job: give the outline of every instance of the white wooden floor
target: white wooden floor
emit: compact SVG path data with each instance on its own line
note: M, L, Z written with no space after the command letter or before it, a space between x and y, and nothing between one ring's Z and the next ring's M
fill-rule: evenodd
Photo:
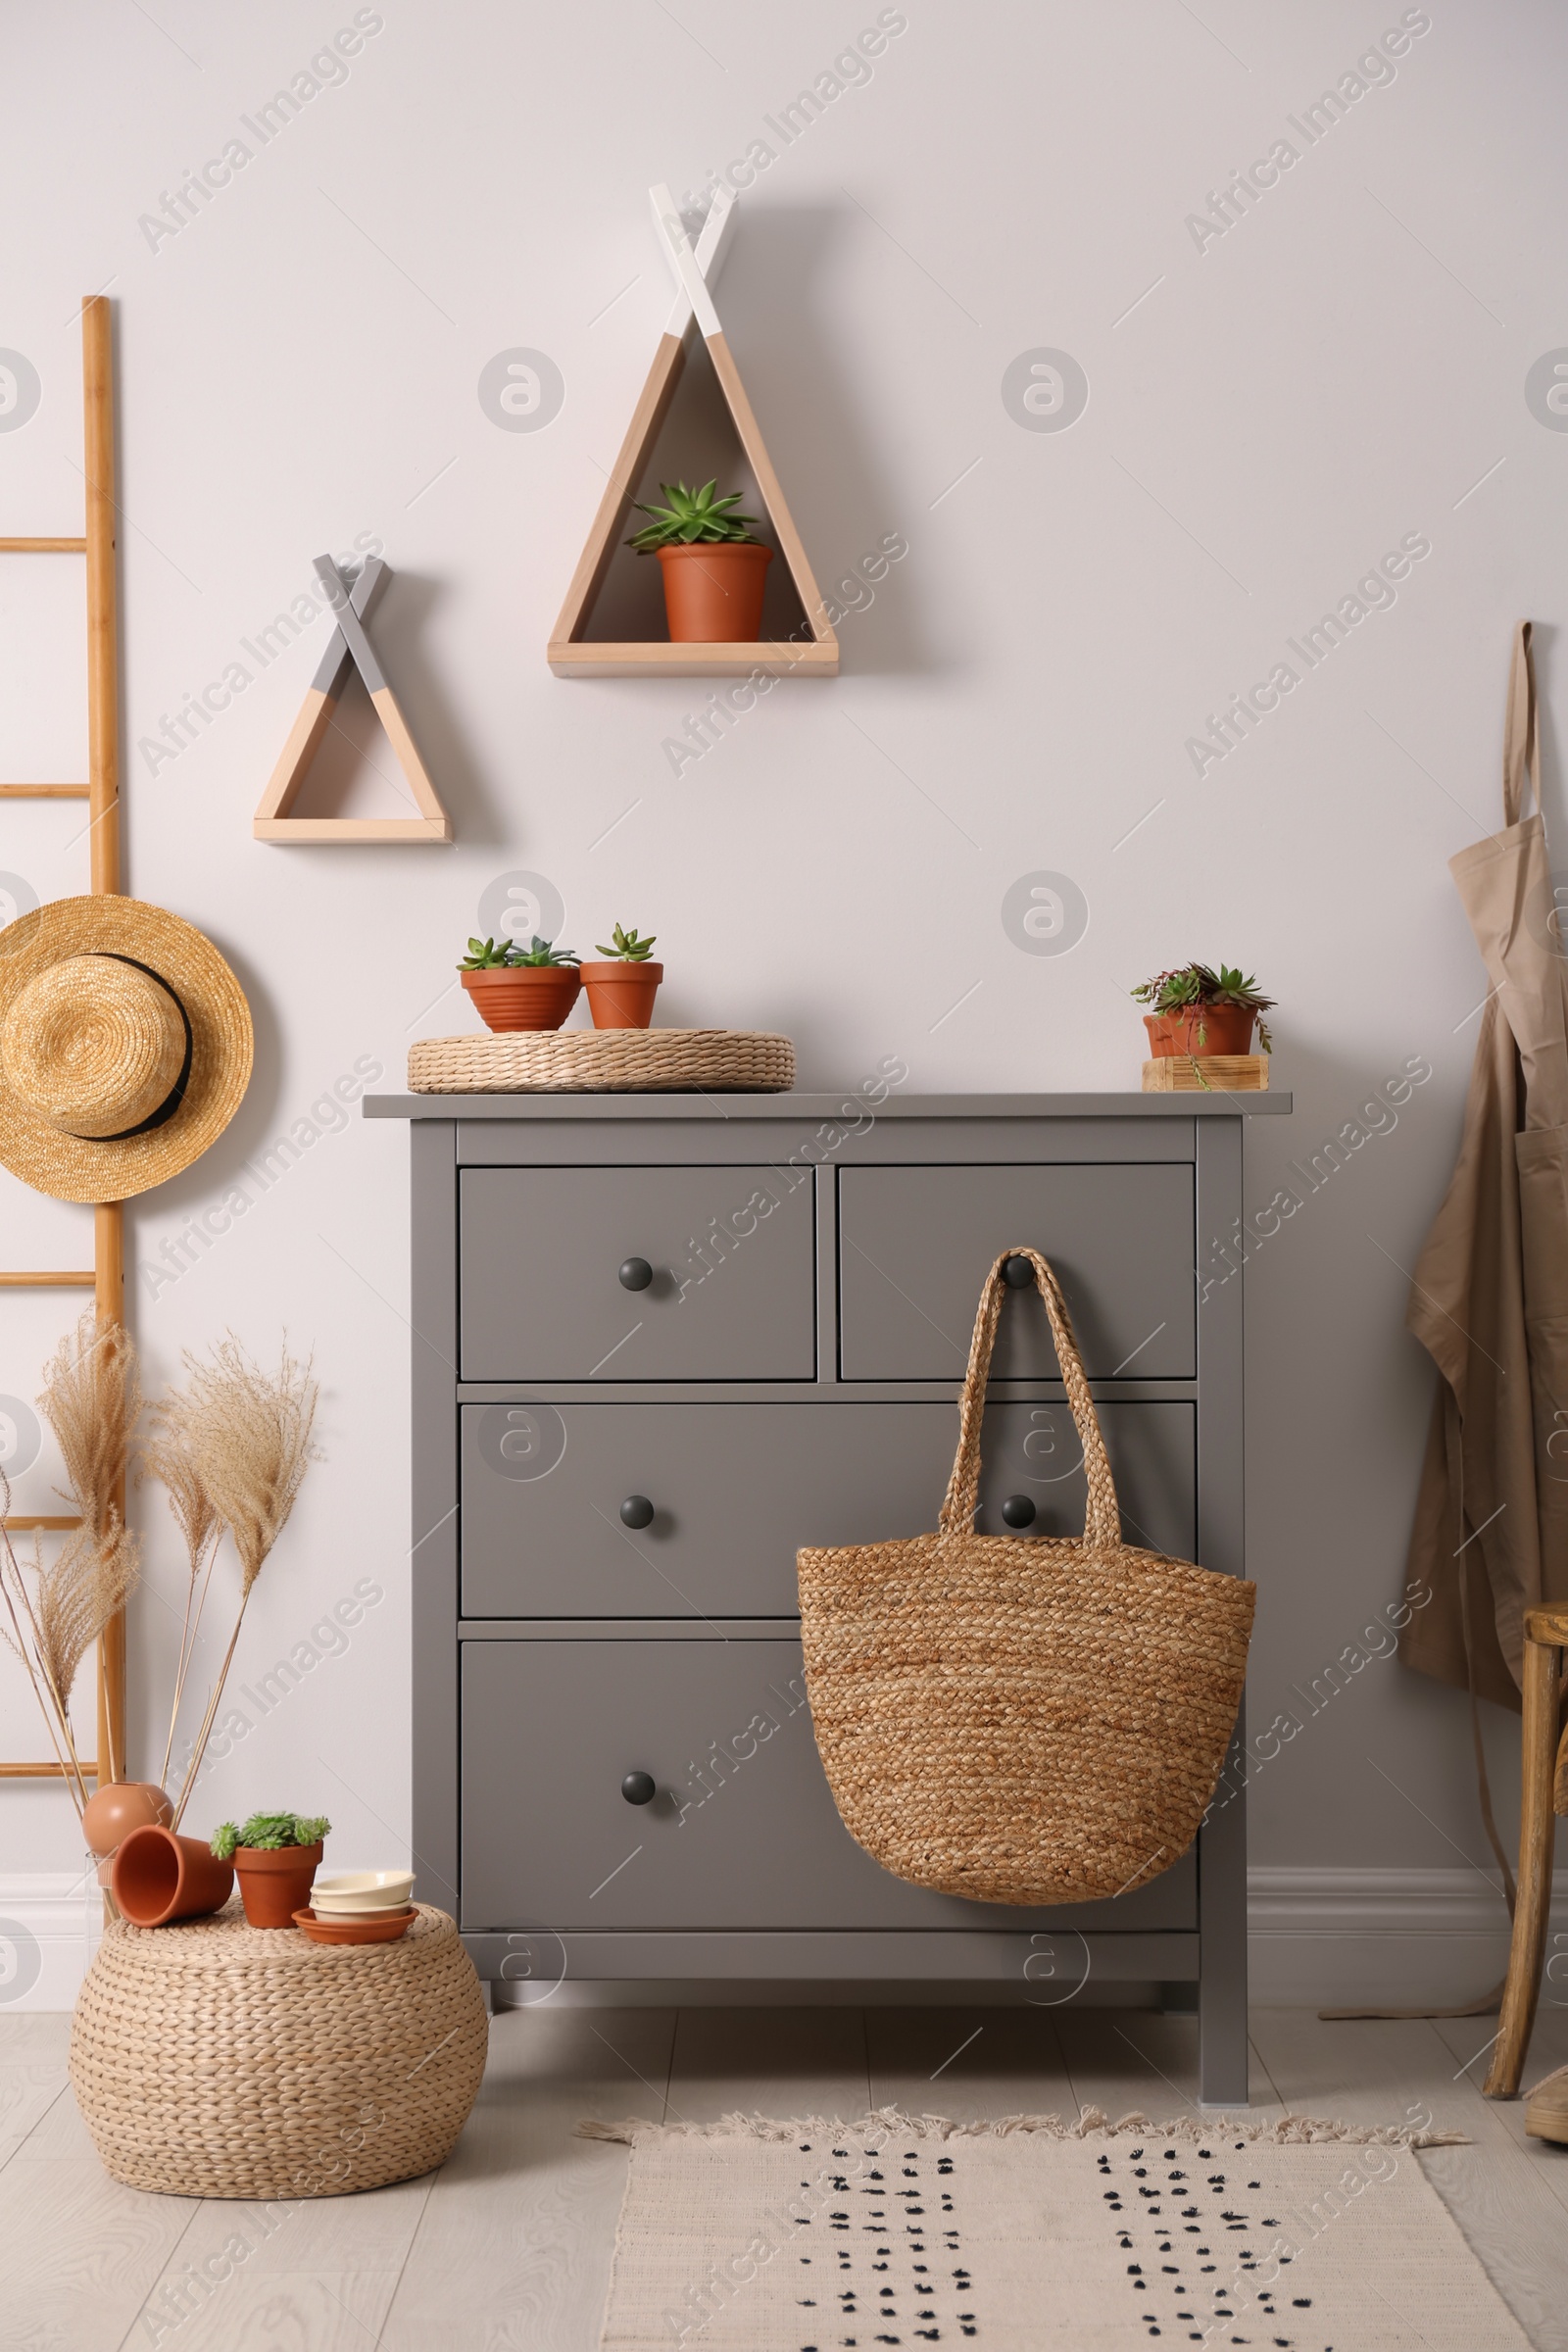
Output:
M0 2343L7 2352L112 2352L156 2343L185 2352L595 2352L627 2152L571 2136L580 2116L710 2120L731 2109L855 2114L892 2102L969 2119L1020 2111L1185 2112L1196 2098L1196 2021L1142 2012L1016 2010L563 2010L548 2005L497 2017L481 2098L453 2158L439 2175L396 2187L299 2207L265 2241L255 2206L152 2196L114 2185L99 2168L64 2074L69 2017L0 2014ZM1478 2091L1489 2021L1324 2025L1302 2010L1253 2013L1253 2104L1370 2122L1399 2122L1422 2108L1474 2142L1422 2160L1538 2352L1568 2352L1568 2151L1525 2139L1522 2106L1486 2103ZM205 2302L179 2285L189 2267L235 2238L253 2249ZM1525 2081L1568 2060L1568 2010L1544 2014Z

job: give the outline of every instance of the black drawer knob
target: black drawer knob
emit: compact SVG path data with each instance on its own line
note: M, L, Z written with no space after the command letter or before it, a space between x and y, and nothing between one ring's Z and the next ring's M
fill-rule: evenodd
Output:
M1036 1279L1033 1263L1027 1256L1016 1253L1007 1257L1003 1268L1004 1282L1011 1288L1020 1289L1033 1287Z
M657 1794L656 1781L647 1771L637 1770L626 1775L621 1782L621 1794L628 1803L639 1806L648 1804Z
M619 1517L624 1526L633 1530L642 1530L650 1526L655 1516L655 1507L651 1499L642 1494L632 1494L623 1499L619 1507Z
M649 1261L641 1257L629 1257L618 1267L618 1281L624 1289L634 1292L645 1290L653 1283L653 1269Z
M1021 1494L1008 1496L1002 1504L1002 1517L1006 1526L1015 1529L1027 1528L1036 1519L1036 1504L1030 1496Z

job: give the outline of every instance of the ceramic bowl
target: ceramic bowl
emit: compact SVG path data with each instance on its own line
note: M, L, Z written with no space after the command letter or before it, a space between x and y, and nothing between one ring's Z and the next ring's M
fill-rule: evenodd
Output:
M342 1918L388 1914L409 1907L415 1875L408 1871L367 1871L317 1876L311 1891L311 1907L322 1917Z
M295 1925L315 1943L344 1945L383 1942L399 1939L419 1916L418 1907L410 1904L388 1914L327 1916L318 1914L312 1908L301 1909L294 1914Z

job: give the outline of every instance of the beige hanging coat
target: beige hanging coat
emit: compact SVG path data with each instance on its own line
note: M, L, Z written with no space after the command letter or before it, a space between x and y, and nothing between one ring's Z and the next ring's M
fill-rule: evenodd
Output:
M1504 733L1504 830L1459 853L1449 863L1485 962L1488 982L1457 1166L1415 1268L1406 1321L1433 1358L1441 1376L1415 1514L1408 1576L1432 1592L1402 1634L1399 1652L1409 1666L1518 1709L1524 1608L1568 1602L1568 907L1555 907L1539 798L1539 729L1529 621L1516 629ZM1536 800L1535 814L1521 815L1526 779Z

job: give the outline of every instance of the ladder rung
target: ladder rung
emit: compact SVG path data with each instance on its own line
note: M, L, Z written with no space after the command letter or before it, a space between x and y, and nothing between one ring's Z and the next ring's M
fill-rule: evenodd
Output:
M58 553L62 552L84 553L88 544L84 537L45 536L0 536L0 553Z
M26 1531L70 1531L80 1527L83 1523L80 1517L13 1513L4 1520L6 1528Z
M90 799L91 787L87 784L40 784L15 783L0 785L0 798L77 799Z
M96 1273L91 1270L81 1271L33 1271L0 1272L0 1288L55 1288L60 1287L96 1288Z
M39 1762L35 1763L0 1763L0 1779L49 1779L66 1777L66 1767L57 1762ZM97 1759L80 1758L79 1763L83 1777L97 1778Z

